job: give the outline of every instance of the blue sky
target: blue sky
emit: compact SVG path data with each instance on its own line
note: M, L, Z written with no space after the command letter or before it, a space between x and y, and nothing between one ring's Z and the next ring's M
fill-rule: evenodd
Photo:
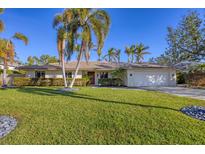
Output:
M145 56L145 61L149 58L158 56L163 53L167 46L166 39L167 30L167 26L176 26L181 17L186 14L189 9L105 9L109 14L111 18L111 24L110 31L106 39L103 50L103 56L109 48L114 47L120 49L124 51L125 46L135 44L138 42L141 42L150 47L149 51L152 54ZM15 32L21 32L28 36L30 42L28 46L24 46L23 42L15 41L16 51L20 60L25 62L29 55L34 56L39 56L43 54L48 54L57 56L56 41L56 31L52 27L52 22L55 14L63 11L63 9L6 9L4 14L0 16L0 18L5 22L6 28L5 32L0 34L0 37L4 37L8 38L12 36ZM122 51L121 57L121 61L127 61L127 57ZM91 60L96 60L97 56L95 52L90 52L92 53ZM196 10L201 14L205 14L205 9L193 9ZM75 59L76 55L72 58Z

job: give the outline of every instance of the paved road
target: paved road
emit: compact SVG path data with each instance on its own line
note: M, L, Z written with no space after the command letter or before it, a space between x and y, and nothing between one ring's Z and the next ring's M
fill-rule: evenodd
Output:
M139 89L150 90L154 90L166 93L175 95L179 96L188 97L196 99L205 100L205 89L195 89L180 87L143 87Z

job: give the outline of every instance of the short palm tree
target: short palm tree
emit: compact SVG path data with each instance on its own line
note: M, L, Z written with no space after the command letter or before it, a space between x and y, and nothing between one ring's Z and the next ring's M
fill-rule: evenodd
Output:
M109 52L102 58L105 59L106 61L113 62L117 62L118 60L118 54L115 48L111 48L107 51Z
M120 62L120 58L121 50L119 48L116 52L116 57L117 55L118 64Z
M149 54L151 53L145 50L149 49L149 47L144 45L145 44L140 43L139 46L137 43L136 48L135 54L136 56L136 63L138 63L142 62L143 58L144 60L144 55Z
M35 61L33 57L31 56L30 55L27 59L27 65L32 66L30 65L34 65Z
M104 41L108 33L110 24L110 20L109 16L106 11L98 9L97 10L80 8L81 9L65 9L63 13L56 16L54 22L54 27L61 26L65 29L67 37L66 49L67 55L72 55L73 51L74 51L74 47L77 42L80 42L80 48L77 60L77 63L73 79L68 87L72 88L76 78L80 66L80 62L84 54L85 56L86 61L88 61L90 56L90 52L89 52L92 47L93 42L92 36L92 32L96 37L96 39L97 53L99 57L104 44ZM77 35L81 37L78 39Z
M132 53L131 48L127 46L125 49L125 53L127 54L128 58L128 63L132 62L131 61L131 57L130 57Z
M135 45L133 45L130 47L131 57L131 63L134 63L134 59L135 53L136 50Z
M0 32L3 32L4 30L4 24L2 20L0 20ZM2 8L0 8L0 13L1 15L4 11L4 9Z
M12 63L14 62L15 52L15 47L13 41L12 43L12 39L16 39L21 40L25 43L26 46L28 43L28 38L24 35L20 33L15 33L13 37L10 39L0 39L0 59L2 59L4 64L3 73L3 85L4 87L7 86L6 81L7 73L6 75L8 64L9 63L13 64Z

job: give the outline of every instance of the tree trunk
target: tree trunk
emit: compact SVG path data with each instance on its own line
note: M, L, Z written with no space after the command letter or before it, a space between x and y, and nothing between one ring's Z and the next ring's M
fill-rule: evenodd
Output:
M128 63L130 63L130 55L128 55Z
M4 65L3 71L2 82L3 82L2 85L4 87L8 86L7 85L6 79L7 77L7 67L5 63Z
M98 61L101 61L101 56L102 55L98 54Z
M132 64L134 61L134 55L133 53L131 59L132 57L131 62Z
M64 56L62 56L61 64L62 68L63 77L64 83L64 87L67 88L68 87L65 73L65 67Z
M69 87L72 88L73 86L78 73L78 71L80 67L80 62L82 57L83 47L83 43L82 43L79 55L78 60L76 67L75 73L71 83L70 83Z

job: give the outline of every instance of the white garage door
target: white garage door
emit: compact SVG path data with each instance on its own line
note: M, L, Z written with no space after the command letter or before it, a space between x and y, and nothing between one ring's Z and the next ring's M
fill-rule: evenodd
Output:
M129 81L128 82L128 86L134 87L141 86L169 86L170 74L171 73L164 71L166 72L162 71L161 72L159 71L132 71L128 73L128 77Z

